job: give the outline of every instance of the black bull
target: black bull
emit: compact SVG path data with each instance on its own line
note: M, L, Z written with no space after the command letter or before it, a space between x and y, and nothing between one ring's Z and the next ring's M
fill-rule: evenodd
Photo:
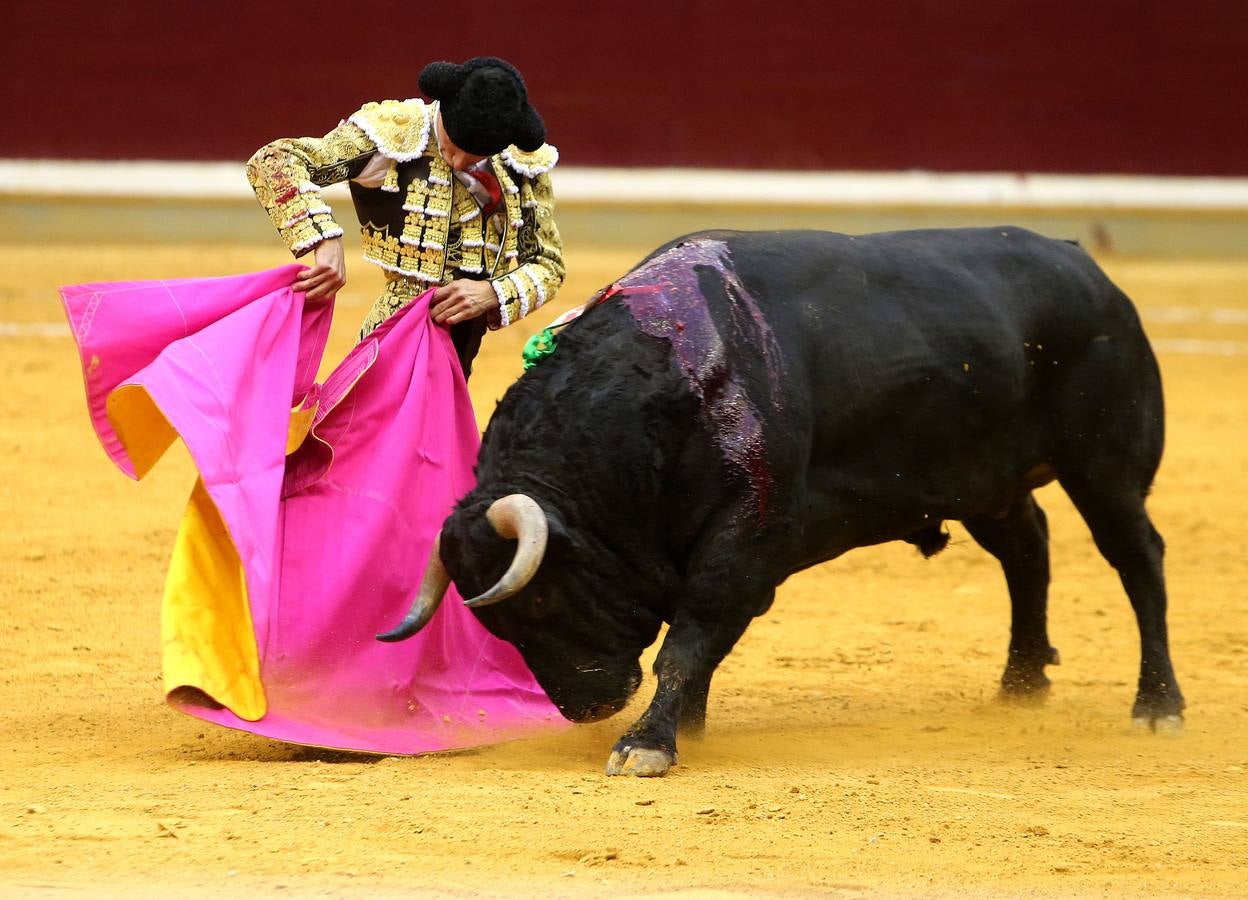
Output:
M1045 627L1049 569L1047 527L1032 490L1056 477L1086 522L1100 552L1119 574L1137 617L1143 651L1133 717L1143 727L1178 728L1184 703L1169 660L1162 540L1145 513L1145 499L1163 451L1163 401L1157 365L1131 302L1080 248L1011 227L849 236L814 232L711 232L686 236L654 252L560 335L557 352L520 378L500 401L482 441L475 489L461 499L444 524L413 611L389 640L413 634L433 613L450 578L491 633L513 643L564 716L582 722L621 710L640 682L639 654L670 624L655 664L657 689L649 708L614 746L607 773L664 774L676 759L676 732L702 731L712 673L787 576L857 547L901 539L930 555L945 546L944 520L957 520L1003 566L1013 615L1002 694L1035 696L1049 689L1044 667L1058 661Z

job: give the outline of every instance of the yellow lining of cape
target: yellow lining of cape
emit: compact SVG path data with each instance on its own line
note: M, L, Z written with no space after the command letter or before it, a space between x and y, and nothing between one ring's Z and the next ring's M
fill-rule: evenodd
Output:
M263 717L267 710L243 567L224 522L201 480L197 479L178 533L165 587L162 611L162 670L166 694L185 687L197 688L241 718L253 722Z
M187 688L198 690L246 721L262 719L267 709L244 572L240 558L224 522L201 479L197 478L178 532L164 590L161 620L163 681L166 694L175 705L174 693ZM107 415L139 478L143 478L178 436L148 392L138 385L125 385L111 392L107 400ZM311 421L314 408L292 422L287 442L301 441Z

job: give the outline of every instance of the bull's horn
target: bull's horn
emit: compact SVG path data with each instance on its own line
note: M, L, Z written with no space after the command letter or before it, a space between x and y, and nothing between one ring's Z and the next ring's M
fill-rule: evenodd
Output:
M450 584L450 578L440 557L440 530L433 542L417 597L400 625L394 629L377 635L375 639L385 642L395 642L404 640L416 634L431 620L441 603Z
M501 537L518 540L517 548L510 566L497 583L484 593L464 602L467 607L479 607L493 604L512 596L526 586L536 573L544 556L548 535L548 522L545 514L535 500L524 494L511 494L495 500L486 513L487 519Z

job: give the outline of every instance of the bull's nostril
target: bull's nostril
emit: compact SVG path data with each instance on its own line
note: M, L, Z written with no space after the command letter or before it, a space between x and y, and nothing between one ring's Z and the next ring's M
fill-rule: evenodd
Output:
M576 719L576 721L585 722L592 722L601 720L609 717L620 711L626 704L624 701L597 704L584 708Z

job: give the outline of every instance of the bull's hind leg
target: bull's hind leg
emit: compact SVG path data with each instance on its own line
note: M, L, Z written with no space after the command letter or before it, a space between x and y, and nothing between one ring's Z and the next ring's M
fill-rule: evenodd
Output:
M1136 615L1141 641L1141 664L1133 718L1138 726L1173 730L1181 726L1184 701L1175 677L1169 653L1166 617L1167 599L1163 567L1164 543L1145 512L1145 500L1161 458L1164 429L1164 407L1158 368L1142 333L1121 324L1118 333L1101 336L1090 343L1084 356L1069 368L1055 398L1061 411L1054 465L1059 480L1090 529L1098 550L1118 573Z
M1002 564L1011 603L1012 621L1007 663L1001 681L1001 694L1006 698L1042 697L1048 690L1050 683L1044 671L1045 666L1059 664L1058 651L1050 645L1047 632L1047 596L1050 577L1047 520L1042 510L1029 492L1016 502L1003 518L977 517L962 522L972 537Z
M1137 695L1133 709L1133 720L1138 727L1161 730L1176 730L1181 727L1185 703L1174 673L1168 646L1167 599L1163 567L1164 541L1153 526L1145 510L1143 492L1134 487L1114 488L1111 481L1089 477L1063 478L1061 482L1088 525L1099 551L1117 571L1135 612L1141 640L1141 660Z

